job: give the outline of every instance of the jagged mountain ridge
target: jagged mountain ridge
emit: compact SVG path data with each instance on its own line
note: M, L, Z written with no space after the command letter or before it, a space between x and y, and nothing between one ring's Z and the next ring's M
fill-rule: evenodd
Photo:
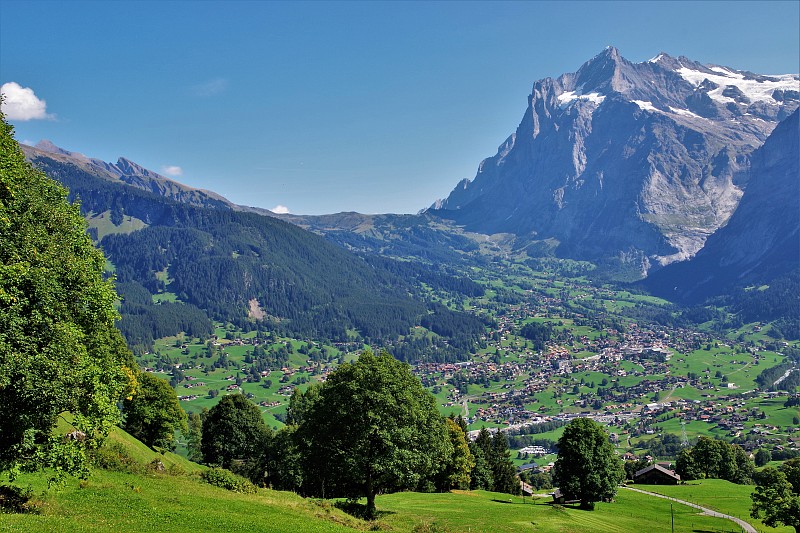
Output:
M701 302L704 298L731 290L735 286L767 283L785 272L800 268L800 153L800 109L778 125L762 147L753 153L747 192L726 225L709 238L704 248L692 259L686 262L669 266L645 280L645 285L652 291L674 300Z
M124 157L119 157L117 163L110 163L59 147L48 140L41 140L34 146L20 145L27 158L34 163L38 160L50 160L76 167L94 176L113 182L120 182L176 201L194 206L238 210L250 210L246 207L237 206L222 196L214 192L190 187L152 171Z
M427 212L464 225L469 230L487 234L510 232L521 241L556 239L558 255L594 260L612 257L635 263L644 276L652 267L690 258L702 247L706 239L729 219L745 190L750 153L762 144L776 124L799 106L800 78L796 75L764 76L715 65L703 65L683 57L675 58L663 53L645 63L630 63L611 46L573 73L537 81L528 99L528 107L518 129L499 147L496 155L481 162L474 180L462 180L446 199L436 202Z

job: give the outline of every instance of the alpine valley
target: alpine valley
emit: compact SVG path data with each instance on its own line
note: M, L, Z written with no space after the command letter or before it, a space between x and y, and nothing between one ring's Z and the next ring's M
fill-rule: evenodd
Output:
M750 455L765 449L775 461L800 456L800 167L800 75L764 75L661 53L649 61L633 64L611 46L572 72L534 82L520 123L493 156L480 161L475 177L458 182L450 194L414 215L341 213L319 216L274 213L259 207L237 205L214 192L187 187L124 158L110 164L45 142L22 147L28 161L65 186L87 220L91 237L104 253L121 297L119 326L141 367L166 377L177 391L183 408L192 414L216 405L227 392L241 392L256 403L269 427L283 427L292 394L322 380L366 348L384 349L410 365L443 414L463 415L471 432L488 427L505 433L527 491L546 490L555 443L571 419L587 416L607 425L618 453L633 462L647 458L674 462L680 451L703 436L738 444ZM750 512L749 499L729 512Z

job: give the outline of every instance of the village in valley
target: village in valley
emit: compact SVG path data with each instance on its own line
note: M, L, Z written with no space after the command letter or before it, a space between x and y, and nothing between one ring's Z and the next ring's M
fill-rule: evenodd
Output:
M668 302L595 283L584 276L560 276L508 262L503 269L471 270L472 277L488 288L482 297L466 298L462 295L430 291L430 299L483 318L488 326L471 353L456 361L412 361L413 374L436 396L442 414L464 417L473 438L482 427L512 436L531 435L543 443L555 443L567 422L575 417L590 417L606 426L619 454L629 459L651 456L650 442L669 434L686 445L703 435L738 443L749 452L761 447L791 454L800 449L799 409L784 406L792 392L774 388L794 372L783 351L798 350L795 345L770 338L762 324L746 324L723 333L710 327L659 323L670 310ZM297 386L303 391L309 382L322 381L343 361L353 361L364 345L359 339L344 343L284 338L269 332L244 332L220 325L212 339L171 338L158 341L156 351L139 358L147 370L165 374L175 387L184 408L190 412L215 404L217 395L243 392L260 406L269 425L282 426L288 400ZM555 457L548 446L520 446L513 450L517 466L546 465ZM418 325L410 336L428 338L435 347L436 334ZM782 365L780 376L762 375L762 371Z

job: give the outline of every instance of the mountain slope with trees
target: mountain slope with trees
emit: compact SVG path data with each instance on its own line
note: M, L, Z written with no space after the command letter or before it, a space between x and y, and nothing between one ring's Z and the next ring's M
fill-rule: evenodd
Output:
M131 345L138 351L151 350L153 339L182 332L199 337L211 333L210 319L232 323L244 329L262 328L291 335L341 342L352 340L354 331L360 339L380 345L404 335L424 320L437 327L443 339L437 357L455 358L483 332L481 322L441 307L429 308L418 290L422 283L465 294L481 294L483 288L467 279L430 265L415 265L378 257L360 257L315 234L273 217L222 207L207 208L181 202L98 175L96 170L70 158L39 154L31 158L37 166L69 188L71 200L77 200L85 217L108 212L118 225L129 218L141 221L142 229L107 233L99 243L113 265L123 299L120 327ZM414 359L421 357L420 347L401 345L401 358ZM178 302L153 304L152 296L164 292L174 294ZM447 326L469 321L469 333Z

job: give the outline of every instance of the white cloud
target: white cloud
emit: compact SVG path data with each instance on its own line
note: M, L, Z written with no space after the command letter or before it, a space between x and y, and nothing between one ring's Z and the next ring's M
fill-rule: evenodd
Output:
M55 119L54 115L47 114L46 109L46 101L37 97L31 88L21 86L15 82L6 82L0 88L0 92L4 97L2 104L2 110L8 120L14 120L25 121L37 119Z
M229 84L227 79L221 78L214 78L216 79L209 80L203 83L192 86L192 91L196 96L203 97L209 97L216 96L226 91Z
M162 166L161 171L164 175L172 177L177 177L182 175L184 170L179 166L174 166L171 165L167 166Z
M273 213L280 214L287 214L290 212L288 207L282 205L278 205L270 209Z

